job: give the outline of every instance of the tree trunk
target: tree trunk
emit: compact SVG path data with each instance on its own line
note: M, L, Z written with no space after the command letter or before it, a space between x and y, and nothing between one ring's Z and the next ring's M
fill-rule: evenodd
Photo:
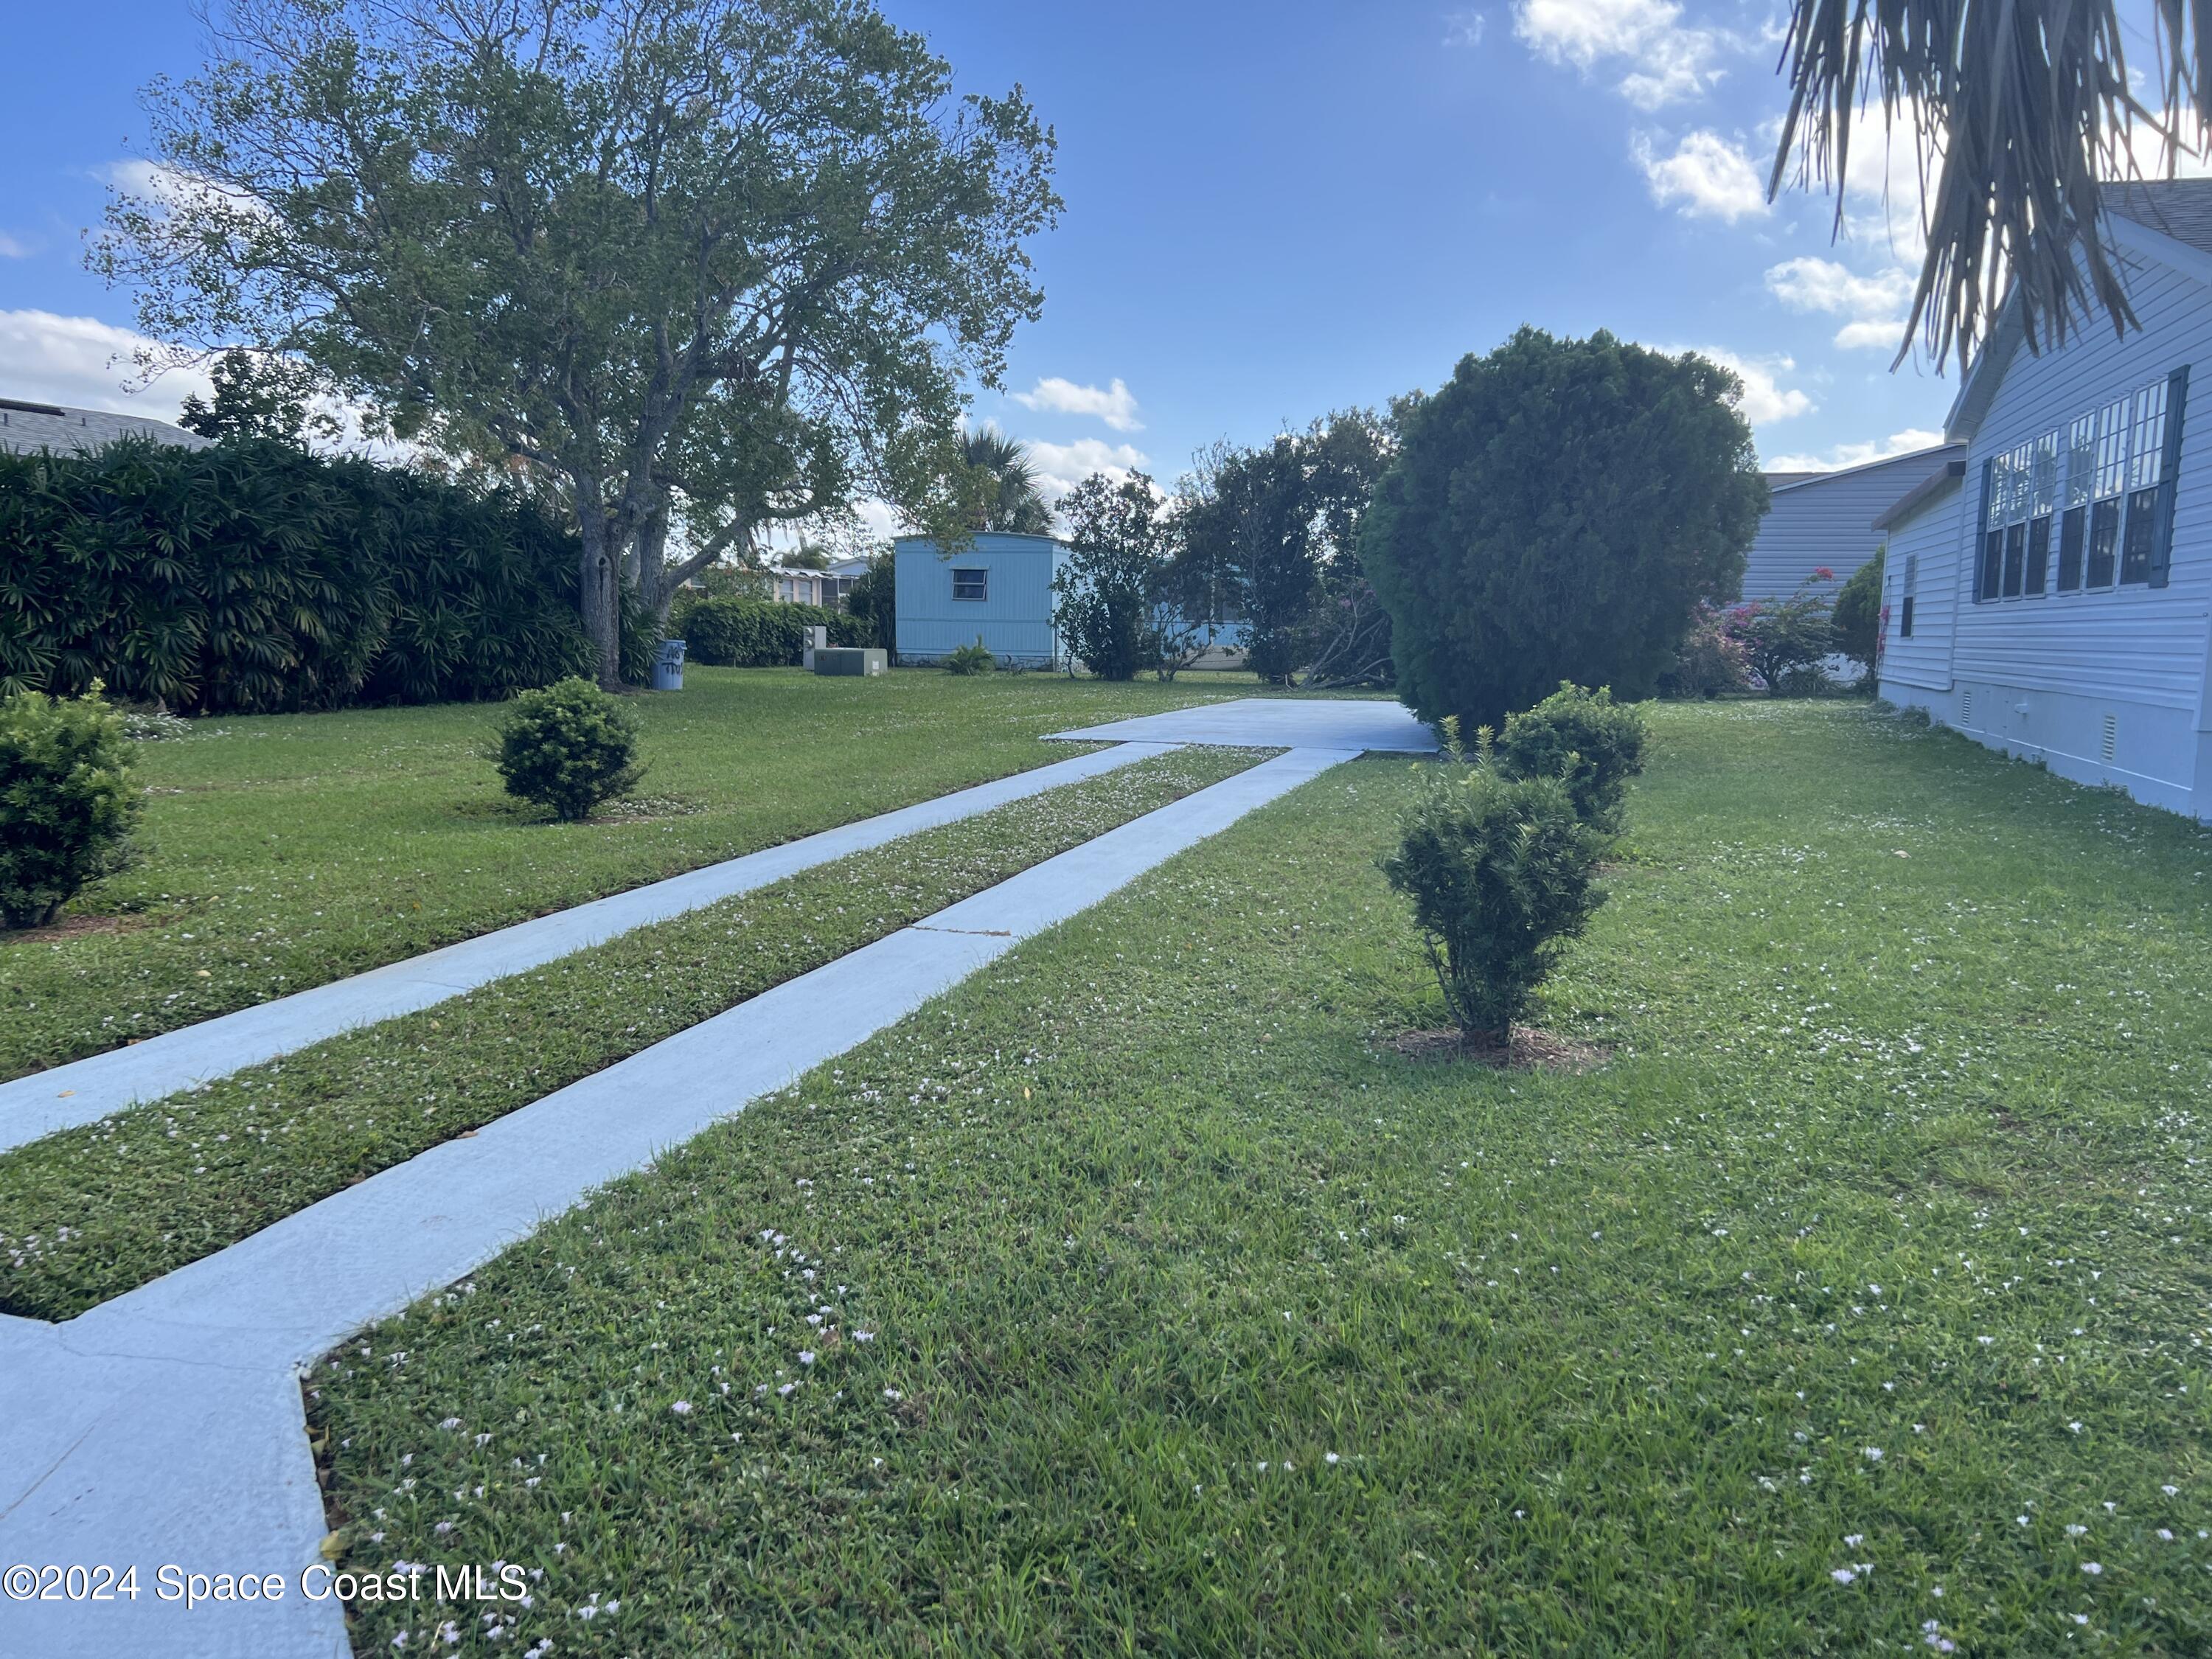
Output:
M602 686L611 690L622 689L620 589L621 550L611 544L609 515L585 503L580 489L579 521L581 544L579 605L582 627L594 650L596 677Z

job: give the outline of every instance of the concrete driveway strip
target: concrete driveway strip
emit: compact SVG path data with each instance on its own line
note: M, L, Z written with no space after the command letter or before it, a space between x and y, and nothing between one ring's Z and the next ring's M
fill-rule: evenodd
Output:
M137 1564L143 1594L131 1601L0 1601L0 1654L290 1656L346 1651L338 1605L302 1594L324 1528L297 1393L300 1372L356 1330L474 1269L588 1194L890 1025L1034 933L1079 913L1170 858L1352 756L1349 750L1297 748L1098 837L496 1121L310 1206L254 1236L59 1326L0 1318L0 1565ZM158 1600L153 1577L164 1562L205 1571L279 1573L289 1586L282 1600L201 1605Z
M363 1026L423 1009L489 982L837 859L1170 751L1174 743L1127 743L971 787L481 935L422 955L0 1085L0 1152L197 1085Z
M1396 702L1365 699L1296 697L1237 699L1127 719L1089 729L1052 734L1059 739L1145 741L1267 747L1295 746L1425 754L1436 753L1439 745L1432 730Z

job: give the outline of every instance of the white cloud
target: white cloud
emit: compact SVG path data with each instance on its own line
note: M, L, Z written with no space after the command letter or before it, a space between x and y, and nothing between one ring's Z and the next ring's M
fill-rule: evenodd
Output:
M1129 444L1111 444L1098 439L1083 439L1066 445L1023 439L1024 446L1036 470L1040 492L1053 504L1092 473L1103 473L1116 483L1125 481L1133 471L1144 468L1148 457Z
M1618 59L1627 66L1615 89L1637 107L1650 110L1701 95L1723 74L1714 60L1735 45L1733 38L1716 30L1682 27L1682 7L1673 0L1520 0L1515 9L1515 34L1541 58L1590 73L1601 64Z
M67 317L37 310L0 311L0 395L174 421L185 394L211 395L211 385L204 371L172 369L141 392L127 392L124 384L136 375L135 353L155 343L134 331L87 317Z
M1041 378L1030 392L1011 393L1012 399L1030 409L1095 416L1116 431L1131 432L1143 430L1142 423L1136 419L1138 403L1121 380L1115 378L1108 388L1078 384L1060 377Z
M1713 131L1702 130L1685 135L1671 155L1658 155L1648 138L1639 136L1632 143L1636 161L1644 172L1655 202L1663 205L1676 203L1685 216L1719 218L1731 224L1742 218L1764 216L1770 210L1761 179L1741 146Z
M19 239L3 233L0 233L0 258L29 258L33 251L30 245Z
M1891 264L1870 276L1855 272L1838 262L1814 257L1800 257L1771 267L1765 275L1767 289L1791 309L1840 315L1848 319L1834 336L1833 344L1843 349L1886 349L1894 352L1904 337L1907 308L1917 283L1914 274L1901 264Z
M1781 377L1795 373L1795 359L1783 354L1748 359L1724 348L1701 346L1662 346L1656 349L1676 356L1688 349L1735 372L1744 383L1739 406L1746 419L1755 425L1785 420L1812 412L1817 407L1811 397L1800 388L1781 385Z
M1486 14L1474 9L1462 9L1444 14L1445 32L1443 44L1448 47L1476 47L1481 43L1486 26Z
M1762 459L1764 469L1777 471L1823 471L1853 466L1940 445L1945 441L1942 432L1921 428L1909 428L1890 434L1887 439L1837 445L1824 454L1804 453L1778 455Z
M1905 341L1906 328L1905 319L1862 319L1844 324L1834 335L1832 343L1840 349L1882 350L1894 355Z
M1857 274L1839 263L1815 257L1799 257L1769 268L1765 276L1769 290L1795 310L1838 313L1855 318L1893 316L1909 301L1914 285L1913 276L1901 266L1890 266L1871 276Z

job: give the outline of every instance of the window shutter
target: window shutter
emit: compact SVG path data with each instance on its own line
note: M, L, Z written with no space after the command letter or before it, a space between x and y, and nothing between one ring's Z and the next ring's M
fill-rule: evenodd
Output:
M2154 588L2168 585L2178 477L2180 465L2182 427L2189 374L2187 364L2177 367L2169 375L2159 491L2148 582Z
M1986 457L1982 468L1979 511L1974 523L1974 532L1971 545L1974 553L1972 599L1978 603L1985 598L1995 599L1994 585L1986 583L1983 576L1994 480L1994 457ZM1993 589L1985 595L1984 586Z

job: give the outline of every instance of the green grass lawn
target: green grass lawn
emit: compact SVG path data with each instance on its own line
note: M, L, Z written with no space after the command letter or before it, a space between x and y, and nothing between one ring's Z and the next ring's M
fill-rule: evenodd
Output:
M584 826L541 824L508 799L483 751L499 714L496 705L459 705L203 720L188 738L144 746L141 781L150 789L143 863L79 897L59 934L0 934L0 1080L388 963L510 923L1078 753L1035 741L1045 732L1258 691L1249 676L1206 675L1120 685L1043 675L961 678L921 669L863 681L817 678L797 671L690 669L684 692L638 698L649 768L638 803Z
M1187 747L866 851L502 980L416 1014L380 1023L180 1094L0 1154L0 1314L61 1320L230 1243L335 1191L477 1127L1037 863L1251 765L1255 750Z
M1410 784L1403 761L1343 767L1005 959L930 1008L597 1198L459 1285L361 1335L310 1379L309 1407L354 1565L513 1560L537 1575L530 1608L355 1607L356 1650L575 1654L1289 1653L2202 1653L2212 1646L2206 1085L2212 1071L2212 838L2186 824L1846 705L1664 708L1610 903L1544 1000L1543 1023L1613 1053L1584 1074L1501 1073L1395 1053L1392 1035L1441 1020L1401 906L1372 867Z

